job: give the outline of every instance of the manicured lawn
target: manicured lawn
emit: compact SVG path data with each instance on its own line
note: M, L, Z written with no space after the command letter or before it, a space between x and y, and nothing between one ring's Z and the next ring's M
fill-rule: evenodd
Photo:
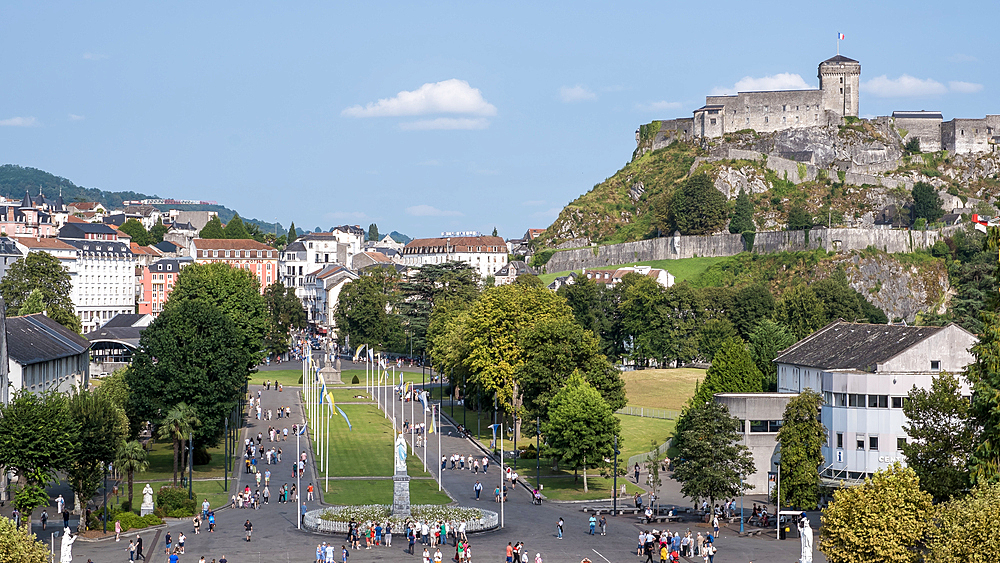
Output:
M193 495L199 510L203 500L207 498L212 508L218 508L228 504L232 491L227 492L223 490L224 480L200 481L196 479L193 485ZM140 480L140 475L136 475L133 487L134 500L137 508L142 499L142 490L146 483L150 484L154 491L154 499L161 486L172 485L172 480L164 481L144 479ZM124 480L120 486L120 495L117 499L109 494L109 506L119 505L123 501L127 501L127 484ZM145 477L146 473L141 475Z
M344 384L351 385L359 385L364 386L366 381L366 373L365 369L344 369L341 373L341 379ZM397 370L395 374L395 381L399 382L400 373L402 373L402 381L407 382L414 383L419 385L423 380L427 384L430 380L430 373L422 375L420 371L405 371ZM389 373L390 385L392 381L393 373L390 365ZM354 375L358 377L358 383L352 383ZM368 376L371 377L371 371Z
M374 405L356 405L346 404L340 406L350 419L353 430L349 429L342 416L338 413L331 419L328 440L330 447L330 476L389 476L393 475L392 445L394 438L391 424ZM422 470L422 464L415 456L411 455L407 459L409 475L414 476L428 476ZM319 454L314 442L314 450Z
M271 381L273 390L273 382L277 381L286 389L300 385L299 380L302 374L301 370L294 369L288 370L259 371L251 375L250 385L262 385L265 380Z
M672 436L676 424L676 420L657 419L623 415L618 415L622 425L622 434L624 441L620 449L619 461L620 465L626 462L630 456L650 451L654 448L651 442L655 441L657 446L665 442Z
M381 480L329 480L330 490L324 493L324 499L326 503L341 505L391 504L393 499L393 481L389 479ZM437 482L431 479L411 479L410 484L410 496L411 504L448 504L452 500L443 492L439 492ZM325 481L320 481L321 488L325 485Z
M676 282L694 279L714 264L727 259L727 257L699 257L683 259L635 262L619 265L605 266L600 269L629 266L644 265L666 270L675 276ZM540 279L547 285L559 277L568 275L570 271L538 275ZM581 270L576 270L577 274L581 274Z
M134 480L138 483L140 479L149 480L173 480L173 442L161 442L155 442L147 456L149 467L146 472L135 475ZM194 465L193 470L194 479L213 477L223 477L223 463L224 457L223 448L219 446L208 450L212 457L210 463L205 465ZM180 464L182 459L179 459L178 478L179 483L181 469Z
M584 500L611 499L614 482L612 478L603 478L598 474L588 474L588 492L584 494L582 473L577 481L571 476L542 478L541 483L543 487L542 492L545 497L551 500ZM628 499L637 492L644 492L624 476L620 476L617 482L619 493L623 482L626 486ZM532 475L527 475L528 482L534 487L535 480Z
M678 411L682 409L695 390L695 383L705 378L705 370L685 368L677 369L650 369L622 372L622 377L626 384L626 391L629 406L674 410Z

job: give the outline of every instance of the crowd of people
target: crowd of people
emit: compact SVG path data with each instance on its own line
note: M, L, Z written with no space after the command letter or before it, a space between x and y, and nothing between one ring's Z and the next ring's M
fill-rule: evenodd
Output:
M645 563L680 563L680 557L690 558L702 557L705 562L713 563L716 550L714 544L715 538L711 532L705 537L699 531L695 537L689 528L682 537L680 532L661 531L655 530L639 531L637 551L637 556L646 556Z

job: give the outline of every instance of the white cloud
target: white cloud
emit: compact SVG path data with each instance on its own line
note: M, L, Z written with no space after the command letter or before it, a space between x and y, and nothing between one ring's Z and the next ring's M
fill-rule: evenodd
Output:
M950 91L958 93L976 93L982 90L983 86L982 84L960 81L950 81L948 84Z
M91 60L93 61L106 59L108 58L106 55L102 54L87 52L82 55L82 58L86 60Z
M580 85L577 85L572 87L564 86L559 89L559 96L562 101L568 103L590 100L596 99L597 95Z
M899 78L891 79L884 75L878 76L861 84L861 90L877 97L904 97L937 96L947 93L948 89L944 84L932 79L919 79L903 73Z
M471 87L467 81L454 79L433 83L426 83L416 90L399 92L395 97L380 99L364 106L356 105L343 110L342 115L348 117L410 116L447 113L486 116L496 115L497 111L496 107L486 101L479 90Z
M420 130L475 130L484 129L488 127L490 123L488 119L484 118L436 118L434 119L422 120L400 123L399 125L400 129L409 131Z
M33 117L14 117L6 119L0 120L0 126L23 127L33 127L38 125L37 120Z
M412 216L421 217L435 217L458 216L464 215L459 211L442 210L426 204L422 204L406 208L406 213Z
M85 116L73 114L72 113L68 115L70 121L77 121L84 120Z
M664 100L645 104L636 104L637 109L644 111L657 111L655 112L679 109L683 105L679 102L672 102Z
M779 90L792 90L811 89L815 87L808 84L799 74L787 73L780 73L774 75L761 77L757 78L748 76L741 78L732 88L716 87L711 90L710 95L732 95L738 92L766 91Z

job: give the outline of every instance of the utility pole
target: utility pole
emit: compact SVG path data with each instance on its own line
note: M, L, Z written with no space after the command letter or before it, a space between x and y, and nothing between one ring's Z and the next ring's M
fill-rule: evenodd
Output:
M618 445L618 438L616 434L614 437L614 466L613 489L613 503L612 516L617 515L617 503L618 493L617 484L618 462L618 456L620 452Z
M193 476L193 432L189 433L188 448L188 463L189 475L188 479L189 489L189 499L193 499L193 484L192 480Z

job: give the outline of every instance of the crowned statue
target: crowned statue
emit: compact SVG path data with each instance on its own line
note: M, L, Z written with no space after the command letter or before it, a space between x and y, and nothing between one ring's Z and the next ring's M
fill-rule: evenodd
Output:
M394 448L395 470L396 473L405 473L407 468L406 464L407 452L407 445L402 433L399 433L395 442Z
M813 531L810 525L808 518L803 517L798 524L801 546L800 563L812 563L813 559Z

